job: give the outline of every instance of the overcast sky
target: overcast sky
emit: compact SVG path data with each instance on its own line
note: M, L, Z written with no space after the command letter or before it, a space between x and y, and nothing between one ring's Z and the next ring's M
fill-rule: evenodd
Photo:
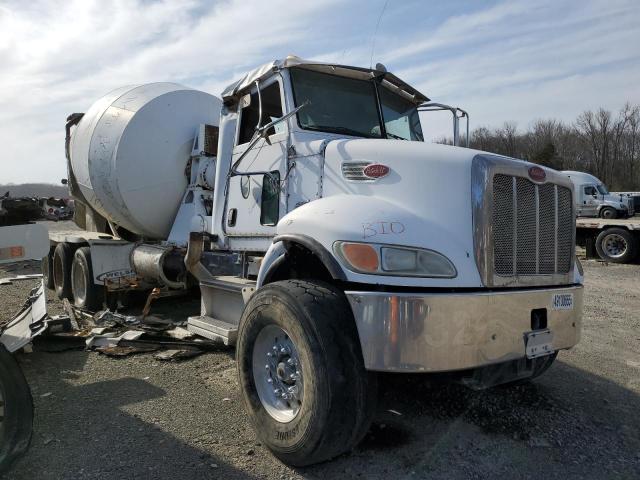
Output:
M34 181L57 182L66 175L64 156L64 122L70 112L86 111L94 100L121 85L171 80L218 95L226 85L262 63L291 54L307 58L369 67L377 22L385 4L384 0L352 1L325 0L127 1L26 1L0 0L0 183ZM517 122L524 129L535 119L552 117L572 121L581 111L602 106L617 111L627 100L640 104L640 4L639 0L433 1L389 0L378 25L373 58L435 100L460 106L470 111L472 127L501 125L505 120ZM444 133L440 126L430 129L435 136Z

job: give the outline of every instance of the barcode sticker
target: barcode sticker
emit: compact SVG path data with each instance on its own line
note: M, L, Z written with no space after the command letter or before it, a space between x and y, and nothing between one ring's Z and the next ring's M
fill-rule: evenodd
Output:
M564 294L554 294L552 298L552 310L569 310L573 309L573 293L566 293Z

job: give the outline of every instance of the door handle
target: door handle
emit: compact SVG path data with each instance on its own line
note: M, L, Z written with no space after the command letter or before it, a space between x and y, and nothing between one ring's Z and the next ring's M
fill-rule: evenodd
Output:
M237 210L236 208L232 208L228 210L227 221L227 227L231 227L235 226L237 218Z

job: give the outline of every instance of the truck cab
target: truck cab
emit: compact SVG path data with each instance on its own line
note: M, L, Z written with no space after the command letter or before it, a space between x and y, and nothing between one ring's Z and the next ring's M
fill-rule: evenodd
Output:
M563 173L569 177L574 185L576 196L576 212L578 217L598 217L606 219L626 218L634 215L634 205L632 199L618 194L611 194L604 183L594 176L584 172L572 171L564 171Z

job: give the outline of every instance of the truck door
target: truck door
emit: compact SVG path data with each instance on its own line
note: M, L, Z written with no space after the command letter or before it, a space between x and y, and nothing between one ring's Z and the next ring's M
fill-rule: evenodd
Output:
M584 185L581 187L582 195L581 216L597 216L597 208L600 203L598 196L598 191L594 185Z
M275 234L275 227L280 217L286 213L285 196L281 192L286 180L287 156L287 130L286 121L276 125L269 134L268 139L259 140L237 166L237 171L245 174L231 177L229 181L225 224L228 237L250 237L255 240L263 236L266 241ZM246 151L259 122L262 126L283 115L283 102L284 96L279 78L274 77L264 82L260 89L260 98L256 87L251 91L249 103L241 109L235 146L233 150L232 165ZM260 105L262 105L262 117L260 120Z

